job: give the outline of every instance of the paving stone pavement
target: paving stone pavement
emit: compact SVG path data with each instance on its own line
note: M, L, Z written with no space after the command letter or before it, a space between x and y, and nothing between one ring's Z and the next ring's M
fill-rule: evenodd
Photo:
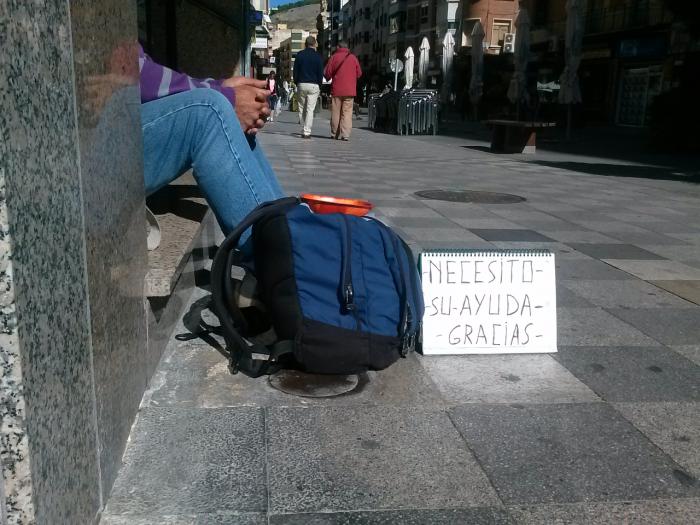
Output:
M444 357L411 356L383 372L362 374L358 391L335 398L315 399L290 396L271 388L265 380L231 375L214 337L170 344L147 393L102 523L111 525L157 523L385 524L700 523L700 186L681 181L648 178L648 166L637 179L630 164L620 177L596 168L613 162L606 158L549 162L545 151L533 157L491 155L473 141L447 137L396 137L356 128L349 143L330 140L327 119L317 118L312 140L302 141L293 114L286 113L259 137L287 192L312 192L370 199L379 217L396 227L416 252L433 247L504 248L548 248L556 254L559 337L558 354ZM527 198L522 203L497 205L461 204L419 199L413 193L425 189L465 189L511 193ZM177 333L193 329L199 317L217 324L207 307L209 291L205 282L194 293Z

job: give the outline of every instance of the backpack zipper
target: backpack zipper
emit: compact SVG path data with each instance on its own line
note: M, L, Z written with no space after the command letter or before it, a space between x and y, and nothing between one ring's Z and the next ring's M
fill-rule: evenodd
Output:
M341 225L344 233L343 238L344 243L341 276L341 292L343 304L345 311L351 313L355 319L355 329L360 331L360 322L354 299L354 288L352 282L352 271L351 267L352 261L352 246L351 227L348 217L344 214L340 214Z
M409 264L413 262L413 256L408 247L388 226L376 218L370 217L370 219L386 232L390 239L393 246L398 267L403 286L403 301L405 306L401 321L401 330L402 347L410 347L420 327L421 321L413 319L413 314L411 306L411 300L418 308L417 292L418 288L415 278L416 274L415 271L411 273L411 278L407 280L401 254L403 253L409 262Z
M401 336L400 353L402 357L406 357L408 350L412 345L413 341L413 318L411 308L411 303L409 299L409 292L413 297L413 289L412 282L406 278L404 267L401 256L402 250L400 250L399 243L395 235L391 235L392 242L396 256L397 264L399 268L399 272L404 286L404 313L402 321Z
M414 267L407 285L411 291L411 296L417 310L419 311L423 302L422 295L422 289L417 280L417 273ZM408 347L413 346L421 330L422 318L413 319L409 302L408 307L409 311L408 318L408 323L411 328L410 333L408 334L406 343ZM406 243L400 237L395 237L403 250L409 264L414 264L413 256L412 252Z

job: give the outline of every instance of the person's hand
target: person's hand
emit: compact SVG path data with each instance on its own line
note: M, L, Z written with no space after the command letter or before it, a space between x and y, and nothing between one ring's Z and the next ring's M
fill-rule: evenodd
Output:
M258 80L253 78L240 76L233 76L223 80L222 85L225 87L230 87L235 89L241 86L245 85L255 87L259 89L266 89L267 84L265 80Z
M250 84L239 84L235 89L236 100L235 105L235 110L242 128L244 132L254 134L263 127L267 118L271 113L267 100L270 95L270 91L260 88Z
M267 102L270 93L266 88L267 84L265 80L258 80L254 78L239 76L233 76L226 79L222 82L222 86L233 88L236 93L236 112L245 133L254 134L263 127L267 118L271 114ZM254 122L252 122L252 109L249 107L245 107L251 99L258 103L263 103L263 107ZM244 104L239 106L239 100Z

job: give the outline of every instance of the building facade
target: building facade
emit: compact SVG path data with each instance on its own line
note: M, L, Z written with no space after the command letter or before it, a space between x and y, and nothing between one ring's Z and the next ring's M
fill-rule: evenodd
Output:
M350 0L328 0L327 4L327 22L328 26L326 43L327 51L332 52L342 37L343 31L343 24L344 14L347 15L350 13L350 9L345 6L349 4Z
M443 38L448 31L455 34L459 25L459 2L455 0L353 0L342 8L339 24L339 33L347 39L353 52L358 58L369 82L381 83L391 75L390 66L391 61L396 58L403 59L407 47L412 46L416 57L422 39L427 36L431 47L431 73L437 75L439 71L440 58Z
M518 0L462 0L460 12L460 38L455 39L462 47L471 47L471 33L476 22L480 22L484 30L484 44L486 53L499 54L504 48L506 35L515 33L515 21L519 7ZM558 1L551 3L563 6L566 2Z
M339 0L328 0L330 34L347 38L365 73L364 81L379 89L391 79L390 61L395 58L403 59L407 46L413 47L416 68L421 42L426 37L430 45L429 87L439 87L441 79L440 65L443 39L448 31L454 34L457 52L464 54L471 48L471 33L477 20L484 27L484 44L486 55L505 55L513 50L507 43L515 41L515 22L520 7L527 9L531 20L531 56L528 71L531 84L558 82L564 67L566 20L566 0L351 0L346 6ZM697 62L697 39L691 36L684 21L670 11L665 0L587 0L584 4L585 28L579 78L584 101L578 109L578 117L589 122L601 122L627 126L645 126L650 124L653 103L658 95L674 88L693 75L691 65ZM494 58L492 67L501 69L495 77L506 83L512 64L507 56ZM556 96L555 92L549 98L555 112ZM328 46L334 46L338 39L332 36ZM468 78L468 65L462 76Z
M304 49L305 43L305 39L309 36L316 36L316 32L300 30L291 30L290 37L282 41L276 51L276 69L278 78L289 80L293 79L293 71L295 58L298 52Z
M652 104L655 98L673 85L679 73L673 69L683 68L684 59L674 47L674 39L677 39L673 15L662 0L589 0L586 5L583 55L579 73L583 102L581 108L587 121L603 122L625 126L645 126L649 124ZM547 0L529 0L523 4L530 9L532 24L532 37L533 67L539 80L545 82L557 80L563 68L566 13L562 2Z
M345 29L346 36L353 53L357 56L363 70L368 70L374 64L376 47L374 40L376 35L375 28L375 22L372 16L375 1L371 0L354 0L349 4L350 15L347 27Z

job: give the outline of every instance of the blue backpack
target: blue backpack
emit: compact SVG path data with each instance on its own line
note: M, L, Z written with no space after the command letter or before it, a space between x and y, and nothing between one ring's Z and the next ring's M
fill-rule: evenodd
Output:
M213 309L219 318L234 372L240 371L252 377L273 373L283 368L295 368L314 373L345 374L384 369L413 349L420 330L424 307L418 272L409 247L387 226L375 219L341 214L315 214L297 198L291 197L263 204L251 212L228 236L217 251L212 268ZM276 334L276 341L269 344L251 341L245 316L236 304L232 272L241 235L251 226L255 276L258 282L258 294Z

